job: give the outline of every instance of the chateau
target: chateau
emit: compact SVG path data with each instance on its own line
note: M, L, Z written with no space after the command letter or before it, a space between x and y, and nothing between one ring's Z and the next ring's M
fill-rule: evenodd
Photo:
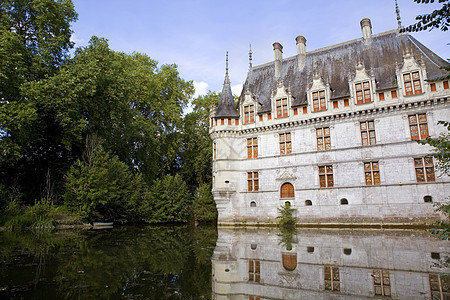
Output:
M431 147L415 142L429 136L436 137L446 129L436 122L450 119L449 100L450 93L448 75L441 67L448 64L407 33L400 33L398 29L373 35L370 20L361 20L362 38L312 51L306 52L306 39L302 36L296 37L297 55L283 59L282 44L273 43L274 61L258 66L251 66L237 105L233 101L227 69L222 94L218 105L211 113L210 135L213 141L213 193L219 215L219 224L268 224L277 222L278 208L287 202L295 209L298 224L409 224L429 222L440 218L431 201L443 201L450 193L450 178L435 169L433 158L426 156L432 151Z

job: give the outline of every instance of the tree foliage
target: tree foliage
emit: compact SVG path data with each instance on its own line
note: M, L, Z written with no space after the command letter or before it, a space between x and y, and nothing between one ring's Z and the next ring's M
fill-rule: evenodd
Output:
M450 25L450 4L449 0L439 0L438 3L443 3L441 8L435 10L429 14L417 15L416 19L418 22L409 26L403 29L404 31L411 32L416 32L425 30L429 29L430 30L437 28L443 31L447 31ZM434 0L415 0L413 1L419 4L425 4L434 3Z

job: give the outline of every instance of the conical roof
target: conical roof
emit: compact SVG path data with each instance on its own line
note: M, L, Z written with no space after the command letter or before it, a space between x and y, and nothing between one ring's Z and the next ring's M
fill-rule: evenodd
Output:
M234 99L232 93L230 83L228 72L228 53L227 51L226 60L226 71L225 78L222 91L219 102L217 109L216 107L216 112L215 117L239 117L236 107L234 103Z

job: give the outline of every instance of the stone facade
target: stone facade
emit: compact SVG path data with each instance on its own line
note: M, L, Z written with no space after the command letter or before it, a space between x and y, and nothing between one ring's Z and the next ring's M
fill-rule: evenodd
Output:
M294 207L298 223L321 224L363 223L367 224L396 223L421 223L440 219L430 200L442 201L449 195L450 185L449 177L435 169L432 160L423 158L433 149L414 140L437 136L446 129L436 123L440 120L449 120L448 98L450 94L449 81L441 67L448 64L409 35L395 30L371 36L370 20L364 19L361 23L363 38L306 53L306 39L300 36L296 38L298 51L297 56L282 59L282 44L274 43L274 62L250 68L247 79L237 105L232 102L228 66L223 91L218 107L212 111L210 132L213 142L213 193L219 214L219 224L264 224L277 222L278 208L287 202Z
M295 232L288 238L271 229L239 228L219 228L218 238L212 259L212 281L213 299L368 299L386 297L393 299L447 299L450 295L448 288L449 274L448 264L442 263L449 257L448 241L440 240L425 231L337 230L304 230Z

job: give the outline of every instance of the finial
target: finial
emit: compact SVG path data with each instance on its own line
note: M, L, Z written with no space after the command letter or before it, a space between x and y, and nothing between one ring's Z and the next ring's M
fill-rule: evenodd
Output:
M252 69L252 54L251 45L250 43L249 56L249 71L253 70Z
M226 53L226 69L225 80L225 84L228 83L229 83L229 79L228 68L228 50Z
M398 25L398 29L401 29L402 28L400 15L400 11L398 5L397 0L395 0L396 10Z

